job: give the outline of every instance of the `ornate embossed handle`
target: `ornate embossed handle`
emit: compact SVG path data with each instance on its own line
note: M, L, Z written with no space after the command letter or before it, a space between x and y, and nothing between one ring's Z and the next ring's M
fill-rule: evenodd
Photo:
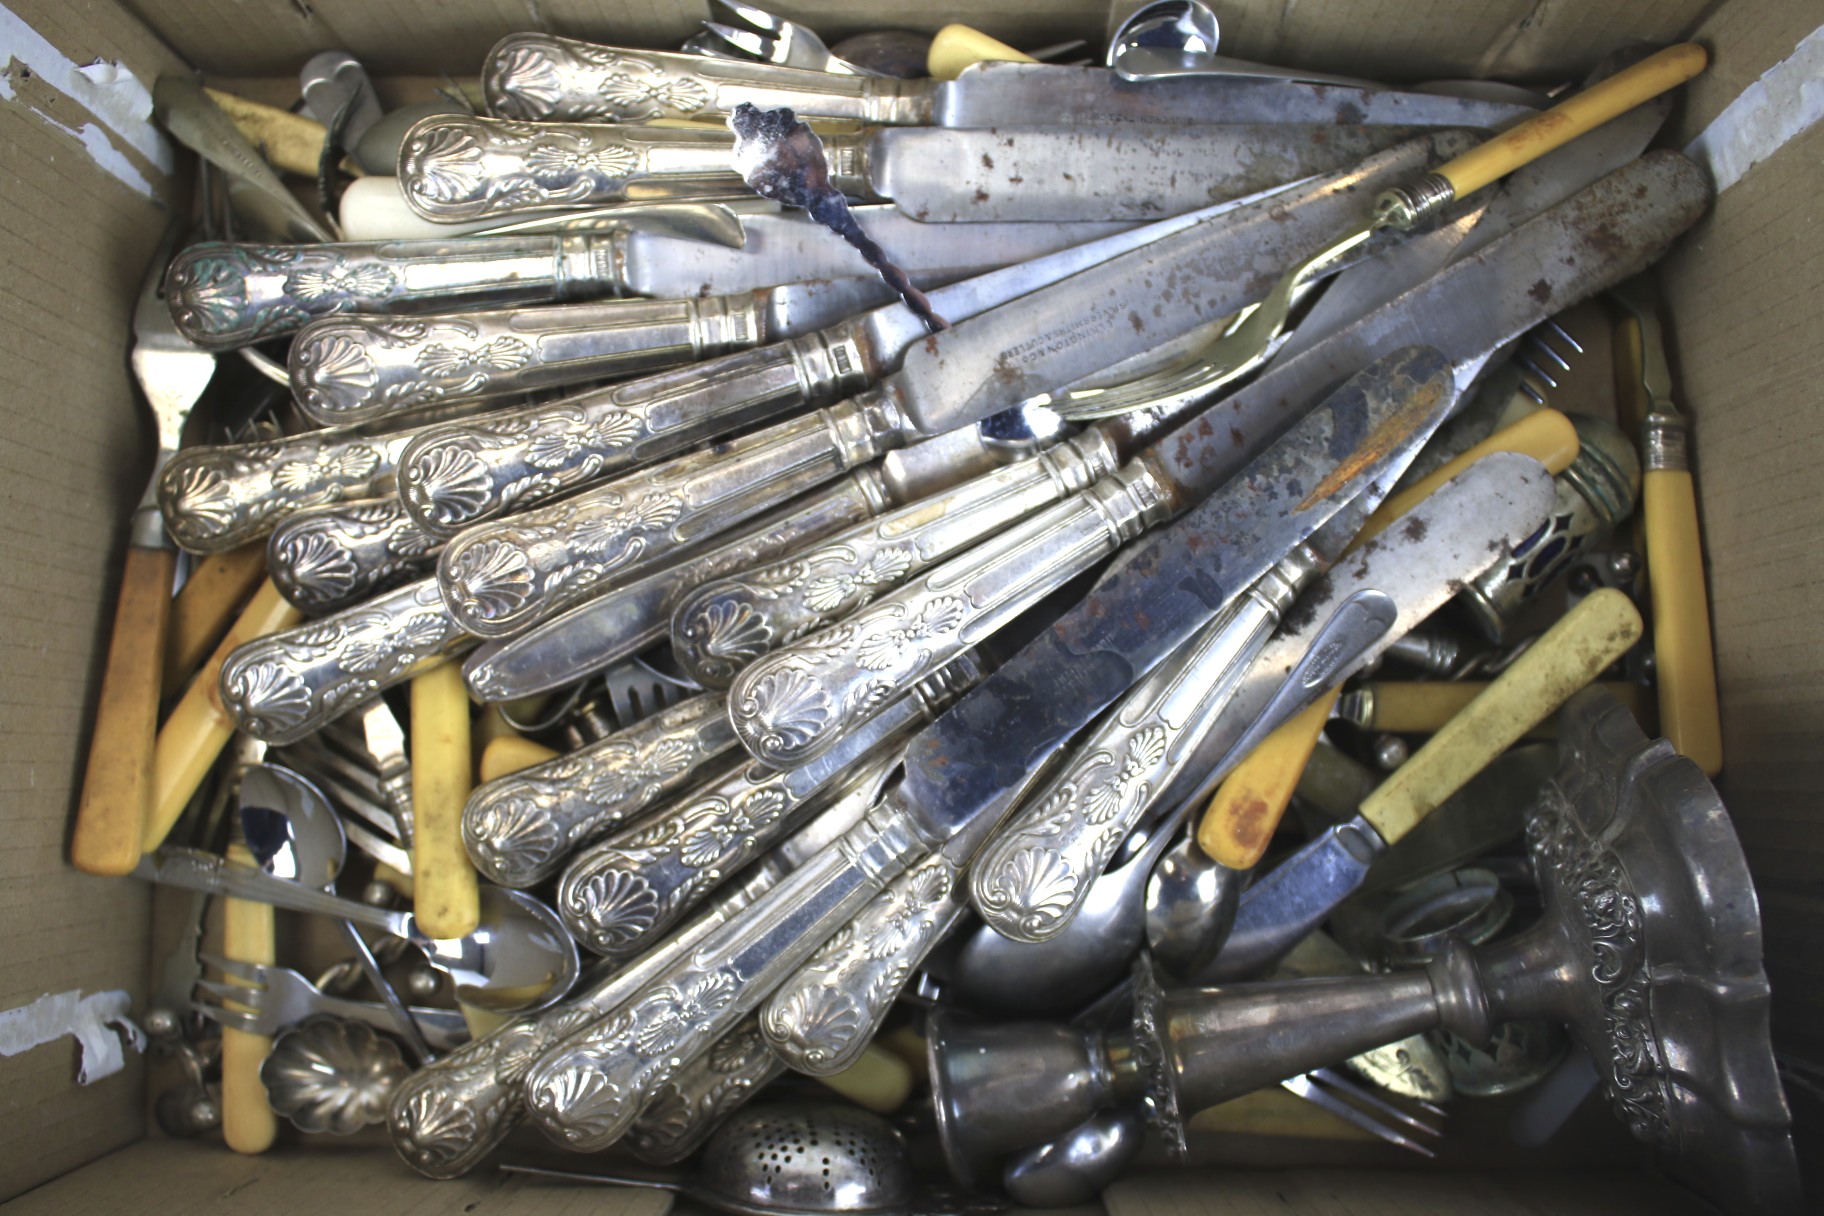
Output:
M788 768L819 755L899 691L996 630L1044 596L1168 514L1167 496L1143 465L1136 463L944 564L837 625L762 658L744 670L731 685L729 704L735 728L750 753L767 764Z
M1208 727L1224 709L1295 595L1299 582L1274 570L1215 618L1122 698L1052 779L1013 815L970 867L971 900L990 928L1014 941L1041 942L1055 935L1069 923L1116 850L1192 756Z
M426 578L334 615L258 639L234 650L223 664L220 682L221 704L240 729L265 742L278 745L294 743L375 694L465 646L472 640L451 620L433 579Z
M556 902L557 913L580 944L611 959L636 953L668 931L703 896L794 825L811 797L893 740L927 723L980 676L980 666L966 657L922 682L813 762L786 772L753 764L707 784L655 816L578 854L561 879Z
M619 479L557 504L464 532L444 550L437 574L453 618L463 629L484 637L504 636L530 626L594 592L607 581L672 558L904 441L897 414L880 394L872 393Z
M1114 470L1115 451L1099 431L1092 431L1050 451L972 479L948 491L902 506L877 520L852 527L809 552L794 554L703 586L680 602L671 622L672 648L686 669L705 687L727 687L741 670L766 653L789 644L861 608L899 584L1038 510L1082 489Z
M673 300L621 299L538 308L489 310L425 318L337 317L311 322L295 338L288 358L293 394L304 414L324 426L350 425L440 401L488 397L637 375L750 347L762 340L763 320L754 294Z
M860 347L841 330L729 354L703 364L647 376L630 382L429 432L402 455L400 492L413 516L428 530L445 535L512 510L521 510L585 484L792 410L860 390L869 380Z
M501 117L539 121L588 120L644 122L660 118L717 120L745 100L764 108L791 106L805 114L898 124L929 122L931 106L924 90L876 79L683 54L631 50L530 33L511 35L494 46L483 68L483 89L489 112Z
M530 631L480 649L465 664L464 675L472 694L483 701L501 701L549 690L574 681L576 671L599 669L634 655L664 638L676 604L697 585L791 551L884 510L888 503L881 473L873 465L858 470L827 488L804 496L698 555L625 582Z
M700 943L609 1017L569 1038L539 1060L526 1079L528 1114L549 1137L577 1151L596 1151L620 1139L642 1108L681 1067L704 1052L759 1006L769 992L905 867L928 850L891 799L871 809L862 822Z
M408 431L379 435L344 431L311 433L270 441L184 448L165 465L158 479L159 506L168 531L180 546L195 553L223 552L272 531L281 521L310 508L348 500L376 497L394 489L395 460L416 432Z
M658 1089L628 1132L626 1146L636 1156L649 1163L667 1165L683 1161L703 1143L721 1120L786 1071L786 1065L769 1047L755 1019L749 1018L711 1047L708 1052L689 1063Z
M165 287L175 323L184 337L207 350L227 350L296 330L313 318L342 313L399 313L466 306L528 304L615 293L617 285L611 236L505 236L428 240L292 245L202 242L174 256Z
M829 1076L853 1065L881 1025L911 973L957 922L967 907L957 866L942 854L930 855L899 876L846 926L820 948L802 968L780 985L763 1007L760 1022L767 1041L787 1067L812 1075Z
M443 542L424 533L410 518L396 496L339 503L300 512L276 527L268 544L267 561L271 577L287 601L308 615L318 616L343 609L429 573Z
M402 143L397 176L407 204L426 220L459 222L628 201L634 197L696 196L740 193L746 185L732 163L733 133L711 128L668 128L627 125L511 121L459 115L432 115L413 124Z
M572 852L643 814L664 797L700 776L701 768L736 745L723 694L713 693L685 700L584 748L480 786L470 796L463 812L463 841L477 869L490 880L508 887L529 887L554 874Z

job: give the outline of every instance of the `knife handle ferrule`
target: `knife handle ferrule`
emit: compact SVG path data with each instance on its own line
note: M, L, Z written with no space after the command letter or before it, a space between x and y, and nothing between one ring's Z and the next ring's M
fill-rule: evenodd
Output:
M268 573L286 600L309 616L333 613L429 573L443 541L425 534L408 516L396 494L384 497L341 502L304 511L283 522L274 531L267 548Z
M1057 447L972 479L948 491L908 503L874 521L853 526L819 546L702 586L680 602L671 622L674 651L687 670L705 686L726 687L744 667L769 652L834 623L902 583L1044 507L1080 491L1113 471L1116 457L1113 446L1100 431L1088 431Z
M438 575L453 617L461 628L484 637L501 637L524 629L603 588L605 582L669 560L707 542L731 528L904 442L905 431L889 396L874 392L609 482L563 502L464 532L443 551Z
M683 54L625 49L530 33L507 36L492 49L483 68L482 85L489 112L500 117L540 121L645 122L661 118L718 121L744 100L766 109L788 105L804 116L851 119L865 123L918 124L932 121L931 93L898 81Z
M295 245L203 242L175 255L165 283L174 321L185 338L208 350L228 350L296 330L312 319L333 314L394 314L488 305L529 304L616 294L621 281L615 235L539 235Z
M401 455L400 492L410 513L429 532L447 536L476 523L544 501L594 481L809 404L837 399L864 387L873 375L854 329L839 327L767 346L732 352L710 362L682 367L556 401L444 427L427 434Z
M453 622L444 607L434 579L426 578L344 611L251 641L229 654L221 669L220 702L237 727L255 738L274 745L294 743L360 703L454 653L471 641Z
M586 747L482 785L471 794L463 810L462 833L466 849L480 873L501 886L528 888L553 875L573 852L643 816L668 795L684 787L737 744L720 694L708 694L685 700Z
M1137 462L934 569L833 626L765 656L744 670L731 685L730 710L736 730L752 755L769 764L787 768L818 756L900 691L977 642L1169 512L1169 494L1143 463Z
M861 823L805 863L741 913L710 934L606 1018L566 1040L542 1057L528 1075L524 1091L531 1118L548 1137L577 1151L596 1151L616 1142L662 1085L755 1010L773 989L914 860L930 851L930 843L919 836L906 812L890 799L871 808Z
M501 309L422 318L335 317L312 322L295 339L289 358L292 389L301 410L321 426L340 426L364 422L434 402L496 396L640 374L752 347L764 339L756 297L747 294L673 300L621 299L537 309Z

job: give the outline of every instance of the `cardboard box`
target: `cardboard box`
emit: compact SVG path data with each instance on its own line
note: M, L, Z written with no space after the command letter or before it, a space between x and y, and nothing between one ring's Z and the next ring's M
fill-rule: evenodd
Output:
M152 437L125 362L136 283L189 178L147 124L144 89L158 74L190 65L216 78L288 78L314 50L345 47L382 74L472 73L496 37L526 27L628 45L676 45L704 14L682 0L440 0L10 0L0 13L8 60L0 70L0 238L9 286L0 305L0 551L7 575L0 587L0 774L7 822L0 850L0 1011L21 1008L47 993L125 991L142 1002L150 980L149 892L137 883L83 877L63 862L129 511L142 485ZM1817 7L1780 0L1624 0L1600 5L1511 0L1222 0L1225 52L1393 79L1483 75L1563 81L1628 39L1699 39L1713 50L1713 67L1689 88L1665 144L1682 147L1751 87L1772 107L1754 122L1785 121L1800 131L1745 170L1662 266L1677 382L1692 420L1709 559L1728 768L1720 784L1758 880L1779 1050L1793 1061L1824 1060L1824 967L1813 944L1824 929L1824 653L1818 621L1824 602L1824 496L1815 491L1824 438L1813 398L1824 379L1824 232L1820 220L1824 131L1806 128L1792 76L1756 85L1780 61L1817 54ZM87 1087L74 1084L76 1047L70 1038L0 1058L0 1192L9 1212L478 1211L505 1214L654 1206L655 1198L621 1192L505 1190L493 1175L438 1187L409 1176L383 1148L315 1144L249 1161L210 1145L164 1143L149 1126L142 1061ZM1617 1158L1613 1174L1260 1173L1173 1177L1126 1190L1117 1205L1133 1211L1665 1211L1671 1201ZM1101 0L949 5L891 12L849 0L780 6L834 38L891 21L928 27L961 19L1018 44L1102 37L1112 18ZM1792 1087L1803 1158L1821 1123L1812 1091Z

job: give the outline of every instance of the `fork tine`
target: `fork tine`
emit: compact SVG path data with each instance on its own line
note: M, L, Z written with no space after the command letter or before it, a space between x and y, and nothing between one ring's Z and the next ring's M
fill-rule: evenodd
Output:
M248 987L220 981L198 980L195 988L220 1001L232 1001L252 1007L258 1007L264 994L265 989Z
M263 984L265 979L265 970L263 964L244 962L205 952L199 952L198 957L205 965L232 977L246 981L250 984Z
M1369 1087L1330 1068L1312 1070L1310 1076L1353 1101L1376 1109L1422 1133L1438 1136L1442 1135L1442 1129L1428 1124L1405 1111ZM1427 1104L1429 1109L1441 1115L1446 1115L1440 1108Z
M201 1016L220 1025L252 1034L262 1033L262 1020L255 1015L228 1009L202 1002L192 1002L192 1009Z
M1435 1157L1435 1152L1426 1146L1406 1136L1394 1128L1380 1122L1371 1115L1318 1085L1307 1073L1282 1081L1283 1087L1357 1127L1389 1142L1426 1157Z

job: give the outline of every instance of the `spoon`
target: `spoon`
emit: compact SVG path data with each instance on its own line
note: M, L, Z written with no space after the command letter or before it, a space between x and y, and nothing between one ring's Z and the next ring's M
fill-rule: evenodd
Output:
M240 790L240 811L243 834L254 859L266 873L332 893L346 861L347 839L343 824L317 786L292 770L274 765L256 764L244 769ZM422 1064L436 1058L418 1025L383 972L366 941L352 922L345 920L340 924L367 978L379 994L399 1032Z
M1146 939L1156 962L1173 977L1190 977L1214 960L1226 936L1250 873L1217 864L1198 848L1192 833L1187 833L1159 859L1146 885L1143 904Z
M1020 1151L1010 1158L1003 1170L1003 1185L1009 1196L1022 1206L1045 1209L1058 1209L1092 1203L1132 1162L1142 1146L1145 1120L1138 1105L1100 1111L1066 1134L1049 1143Z
M1143 889L1158 860L1184 821L1181 815L1159 817L1143 837L1139 830L1126 844L1128 859L1112 866L1094 882L1078 913L1061 932L1041 943L1020 943L1001 936L986 925L977 926L956 957L953 979L956 996L971 1007L1014 1016L1029 1016L1082 1006L1102 993L1125 972L1142 943L1144 926Z
M1359 88L1385 87L1368 80L1259 64L1216 55L1221 30L1215 13L1199 0L1158 0L1133 12L1112 37L1106 61L1121 78L1132 81L1188 76L1256 77Z

